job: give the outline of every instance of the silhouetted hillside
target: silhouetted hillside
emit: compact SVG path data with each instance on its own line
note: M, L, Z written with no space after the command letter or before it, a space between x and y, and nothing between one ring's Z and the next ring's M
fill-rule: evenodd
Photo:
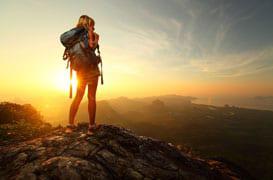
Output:
M13 123L17 123L21 121L25 121L31 123L41 123L43 118L37 110L29 104L20 105L15 103L6 102L2 102L1 104L0 102L0 124Z
M47 133L48 130L51 130L51 125L47 123L44 122L42 117L40 113L32 106L29 104L20 105L18 104L7 102L3 102L1 103L0 104L0 146L3 145L19 142L23 140L30 139L41 135Z

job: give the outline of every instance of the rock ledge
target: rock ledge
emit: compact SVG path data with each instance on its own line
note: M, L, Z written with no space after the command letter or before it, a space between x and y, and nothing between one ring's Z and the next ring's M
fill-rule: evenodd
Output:
M30 180L39 179L71 179L75 180L82 179L161 179L250 179L244 173L229 167L223 163L215 160L204 160L192 157L173 146L162 141L146 137L138 136L126 129L109 125L101 125L96 131L93 136L86 136L86 126L79 127L74 133L69 135L65 134L62 128L56 130L43 137L13 145L5 146L0 147L0 179L26 179Z

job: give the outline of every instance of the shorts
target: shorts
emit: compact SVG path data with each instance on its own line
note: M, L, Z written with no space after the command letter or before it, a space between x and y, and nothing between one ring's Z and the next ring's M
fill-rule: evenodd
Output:
M95 68L91 68L86 70L82 70L76 71L77 77L77 79L78 83L89 84L93 83L94 81L98 79L98 78L101 74L99 69L97 65Z

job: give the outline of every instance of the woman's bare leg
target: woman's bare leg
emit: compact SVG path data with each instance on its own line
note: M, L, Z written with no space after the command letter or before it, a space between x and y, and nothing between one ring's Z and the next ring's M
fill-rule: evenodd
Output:
M85 91L86 84L78 82L77 90L75 98L74 98L72 103L70 107L69 118L69 123L70 125L74 125L76 113L77 113L80 103L84 95Z
M95 124L96 108L96 93L98 81L98 78L96 78L96 80L95 78L93 82L92 80L92 84L88 84L88 107L89 119L90 125L94 125Z

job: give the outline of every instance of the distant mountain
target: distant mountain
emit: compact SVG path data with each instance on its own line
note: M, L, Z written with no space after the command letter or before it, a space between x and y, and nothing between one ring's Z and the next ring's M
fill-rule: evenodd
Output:
M114 109L120 113L125 113L129 111L142 111L148 103L146 103L137 99L130 99L126 97L118 97L120 98L115 98L107 100L106 100Z
M126 121L121 114L117 110L112 107L108 101L105 100L99 101L97 103L96 119L99 119L104 121L99 121L108 124L115 124L117 125L124 124L124 121ZM77 122L89 122L88 112L87 110L88 102L83 102L80 108L76 118L76 119L80 120Z
M148 103L148 104L155 100L161 99L166 105L170 106L174 106L189 105L193 100L197 99L197 98L189 96L184 96L176 95L172 94L174 95L169 95L155 96L139 98L133 98L133 100L136 100L142 102Z
M213 97L205 97L196 99L193 101L194 103L211 105L220 106L225 106L223 105L228 104L231 106L235 106L245 108L257 109L264 110L269 110L273 111L273 96L265 96L245 97L228 97L230 96L222 97L215 97L211 96Z

